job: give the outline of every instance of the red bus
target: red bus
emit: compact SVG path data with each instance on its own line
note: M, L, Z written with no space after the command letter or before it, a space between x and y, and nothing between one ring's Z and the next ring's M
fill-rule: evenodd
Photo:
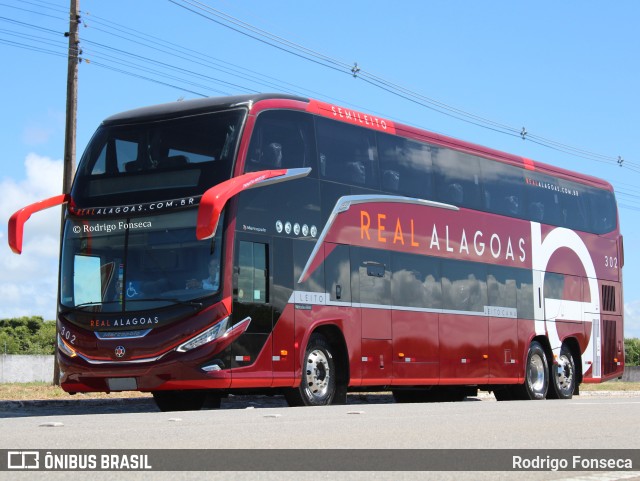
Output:
M344 404L348 390L391 390L397 402L461 399L480 390L493 391L498 400L572 398L582 382L595 383L622 376L624 366L622 296L623 247L613 189L607 182L403 125L372 115L300 97L267 94L184 101L129 111L104 120L81 158L71 192L19 210L8 223L11 249L21 252L23 224L34 211L65 203L60 262L57 353L65 392L138 390L152 393L162 411L217 406L224 395L258 390L284 394L291 405Z

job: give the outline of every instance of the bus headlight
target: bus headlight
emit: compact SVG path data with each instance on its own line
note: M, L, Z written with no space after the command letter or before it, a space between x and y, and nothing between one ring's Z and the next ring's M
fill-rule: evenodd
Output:
M224 335L226 331L229 319L228 317L223 319L215 325L178 346L176 350L179 352L186 352L212 341Z
M57 341L58 349L67 356L71 358L76 357L77 353L68 345L64 341L59 334L57 337Z

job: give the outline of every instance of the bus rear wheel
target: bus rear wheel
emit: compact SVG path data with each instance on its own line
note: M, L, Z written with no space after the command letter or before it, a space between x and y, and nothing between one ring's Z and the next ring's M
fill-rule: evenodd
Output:
M550 366L550 372L551 386L547 397L557 399L571 399L575 389L576 383L576 377L575 362L570 349L565 345L563 345L560 352L557 362Z
M162 412L177 411L188 411L199 410L204 406L214 409L219 408L221 404L221 400L219 396L211 395L202 390L176 390L172 391L156 391L152 393L157 406Z
M290 406L316 406L333 404L337 389L336 372L336 365L331 346L323 335L315 333L310 338L305 353L300 386L285 391L285 398Z
M523 384L513 388L512 393L516 399L531 400L541 400L546 398L549 387L548 363L547 356L542 345L538 341L533 341L530 346L528 351L525 371L525 380Z

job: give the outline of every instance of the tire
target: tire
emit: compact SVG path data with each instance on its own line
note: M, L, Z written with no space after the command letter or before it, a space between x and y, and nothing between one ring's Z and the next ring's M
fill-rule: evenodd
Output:
M513 391L514 399L533 400L542 400L546 398L549 388L549 373L547 356L541 344L537 341L533 341L530 346L528 351L525 371L525 380L523 384L519 386L514 386Z
M574 359L570 349L565 345L563 345L560 352L557 362L550 365L550 374L549 376L551 385L547 397L555 399L571 399L576 388L577 377Z
M188 411L199 410L206 404L206 408L219 408L221 402L219 396L213 395L209 395L207 391L199 390L176 390L174 391L156 391L152 393L157 406L162 412L177 411Z
M285 391L285 398L290 406L319 406L332 404L336 398L337 386L337 378L336 365L332 349L325 337L320 334L314 333L310 338L305 353L300 386Z

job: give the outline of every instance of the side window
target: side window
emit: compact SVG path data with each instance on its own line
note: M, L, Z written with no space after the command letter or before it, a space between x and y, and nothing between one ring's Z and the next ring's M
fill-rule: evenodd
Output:
M519 218L523 217L524 209L524 180L522 169L513 166L490 160L482 159L481 165L483 184L483 192L484 210L494 213Z
M440 259L397 253L392 253L392 304L396 306L437 309L442 309L442 289L440 277Z
M351 302L351 275L349 246L345 245L333 245L325 244L325 249L330 252L325 259L324 267L325 271L326 289L330 296L331 301L342 302Z
M359 278L360 302L364 304L377 305L391 305L391 275L389 257L389 252L380 250L361 248L359 251L359 267L358 265Z
M582 301L582 279L578 277L548 272L546 272L544 279L544 298L563 300L576 301Z
M527 203L526 208L526 217L532 221L545 224L558 225L562 225L562 214L560 202L561 190L557 179L546 175L534 172L528 172L525 174L526 194Z
M533 319L534 311L533 300L532 274L529 270L489 265L488 270L487 281L488 301L490 306L497 306L517 309L517 317L523 319Z
M563 300L564 284L565 276L561 274L546 272L544 278L544 285L543 294L545 298Z
M286 168L312 167L312 175L315 175L315 159L312 151L314 143L313 138L312 117L301 112L274 110L259 114L252 136L245 164L245 172Z
M598 189L589 189L590 193L589 197L590 199L591 225L590 231L599 234L608 233L615 229L617 222L617 213L616 202L613 193Z
M480 169L477 157L450 149L442 148L432 148L432 155L436 171L436 186L437 200L446 203L481 210L483 209L483 203L481 199Z
M257 303L268 303L268 253L266 244L241 241L239 242L238 267L239 265L238 279L238 300L242 302Z
M487 295L486 266L482 264L449 260L443 260L442 265L442 284L443 308L449 310L460 311L485 312L484 308L487 304Z
M366 129L323 118L316 118L316 124L318 151L318 161L321 178L361 187L378 188L378 166L377 151L375 141L375 133Z
M589 198L589 194L584 186L570 181L560 180L560 186L562 195L561 198L562 225L568 228L581 231L590 231Z
M380 168L380 176L381 190L391 193L426 199L433 198L433 188L431 151L428 145L407 139L386 134L377 133Z
M495 306L513 308L517 308L517 294L516 281L512 273L513 269L490 265L488 268L487 282L488 298L488 305Z

